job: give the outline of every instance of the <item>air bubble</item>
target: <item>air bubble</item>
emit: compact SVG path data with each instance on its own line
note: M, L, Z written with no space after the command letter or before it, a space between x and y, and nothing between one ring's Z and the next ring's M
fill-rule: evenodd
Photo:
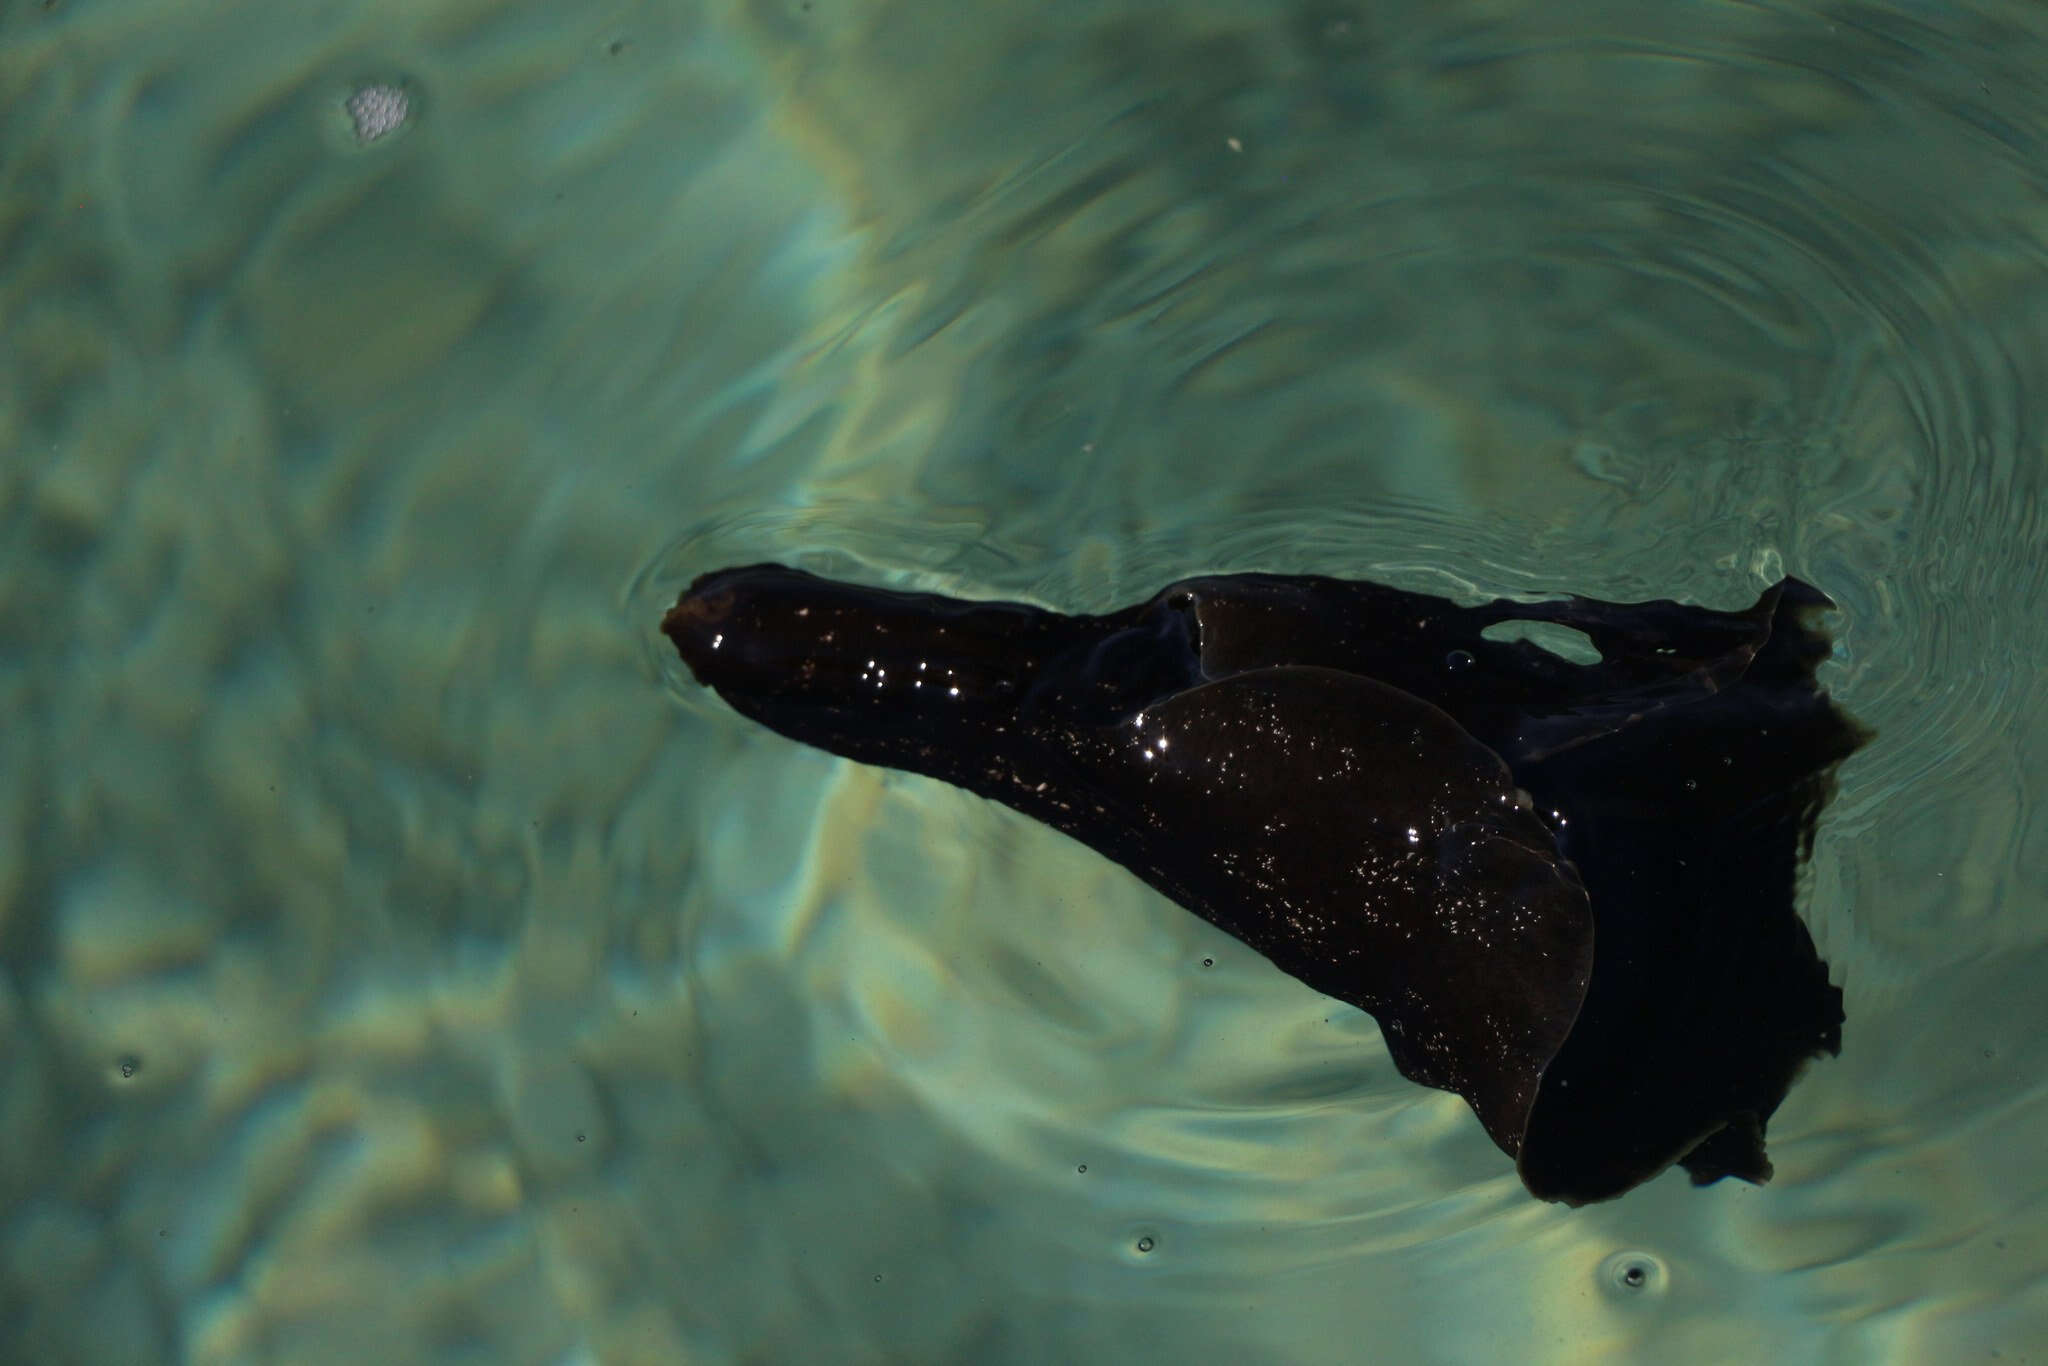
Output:
M1149 1235L1142 1235L1135 1241L1135 1250L1141 1254L1148 1254L1153 1251L1156 1245L1154 1238Z
M141 1070L141 1062L139 1058L133 1055L127 1055L120 1058L117 1065L119 1075L124 1079L131 1079Z
M367 84L356 89L346 100L345 107L358 142L365 145L385 138L403 127L411 116L411 98L405 86L390 84Z
M1611 1292L1624 1297L1634 1297L1660 1293L1665 1289L1667 1280L1663 1265L1657 1258L1645 1252L1631 1250L1614 1253L1601 1264L1601 1281Z
M1475 655L1465 649L1454 649L1445 656L1444 665L1447 670L1457 673L1471 669L1476 663Z

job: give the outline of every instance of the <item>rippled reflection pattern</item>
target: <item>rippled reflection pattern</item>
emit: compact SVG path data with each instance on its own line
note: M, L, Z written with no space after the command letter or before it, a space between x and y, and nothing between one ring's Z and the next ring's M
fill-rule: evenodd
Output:
M0 548L0 1343L46 1362L1358 1360L2015 1360L2046 1338L2048 1045L2042 519L2048 18L2016 0L1725 5L914 3L793 0L586 7L513 0L342 0L315 6L63 0L0 9ZM1596 598L1742 605L1785 574L1826 587L1844 609L1819 680L1884 739L1845 762L1799 896L1854 1026L1772 1117L1769 1190L1662 1180L1569 1216L1529 1201L1460 1100L1403 1082L1363 1013L1336 1008L1057 834L938 786L829 761L662 695L680 666L648 624L705 568L773 560L868 583L1105 612L1185 573L1327 573L1475 602L1566 585ZM406 91L403 131L359 145L345 102L367 83ZM1619 1253L1645 1258L1645 1294L1606 1274Z

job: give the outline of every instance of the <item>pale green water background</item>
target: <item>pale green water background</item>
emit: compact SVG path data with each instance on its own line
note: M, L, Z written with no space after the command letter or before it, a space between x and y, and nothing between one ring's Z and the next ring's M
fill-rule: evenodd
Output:
M938 3L11 0L0 24L0 1361L47 1363L2021 1362L2048 1355L2048 973L2043 482L2048 406L2048 15L2037 5ZM1882 738L1846 768L1803 901L1849 1007L1845 1054L1810 1071L1772 1125L1775 1183L1691 1190L1679 1175L1578 1213L1531 1202L1460 1101L1396 1078L1369 1018L1324 1001L1062 837L945 787L841 764L750 727L677 682L653 626L690 573L764 555L1071 608L1099 608L1200 570L1324 570L1471 596L1543 589L1741 605L1783 571L1820 583L1844 607L1830 685ZM359 148L341 104L367 81L406 84L409 126ZM1610 1259L1633 1250L1652 1274L1631 1292Z

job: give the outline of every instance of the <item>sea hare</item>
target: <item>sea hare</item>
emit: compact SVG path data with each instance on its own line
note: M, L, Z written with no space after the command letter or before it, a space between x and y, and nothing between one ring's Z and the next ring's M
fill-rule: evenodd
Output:
M1829 644L1812 619L1833 604L1812 586L1787 577L1745 611L1579 599L1469 606L1366 582L1250 574L1182 579L1143 602L1100 617L859 587L772 564L700 576L662 623L692 673L740 713L790 738L858 761L930 775L1008 805L1085 843L1317 990L1372 1013L1403 1076L1462 1095L1535 1196L1577 1204L1616 1196L1678 1162L1696 1182L1768 1179L1764 1128L1807 1059L1840 1048L1843 1003L1794 908L1795 879L1838 764L1868 738L1813 682ZM1541 622L1582 632L1599 659L1580 663L1490 627Z

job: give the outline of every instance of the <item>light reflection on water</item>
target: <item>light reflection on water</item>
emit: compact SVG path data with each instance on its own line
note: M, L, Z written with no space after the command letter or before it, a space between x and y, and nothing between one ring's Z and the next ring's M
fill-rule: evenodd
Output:
M2041 424L2048 31L2029 6L1101 6L772 3L579 13L526 4L182 9L66 0L1 14L0 459L0 690L18 721L0 740L0 1328L30 1360L745 1361L1975 1359L2041 1345L2043 1053ZM683 688L652 627L691 573L762 558L961 593L1102 610L1188 574L1255 568L1360 575L1466 598L1557 591L1741 605L1783 572L1815 581L1842 604L1828 684L1881 738L1847 765L1807 880L1806 917L1848 998L1844 1056L1816 1065L1772 1124L1773 1185L1692 1191L1671 1175L1615 1204L1570 1213L1531 1203L1459 1102L1395 1078L1369 1019L1316 997L1062 838L958 793L798 752ZM407 92L405 127L358 146L346 100L381 84Z

